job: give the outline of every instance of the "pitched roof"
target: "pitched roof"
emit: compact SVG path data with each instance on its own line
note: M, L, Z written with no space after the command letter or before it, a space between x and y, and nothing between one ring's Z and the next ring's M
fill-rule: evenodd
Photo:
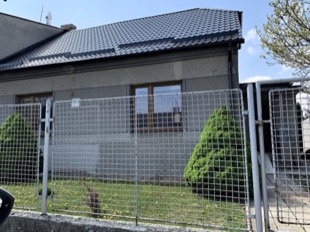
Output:
M184 11L161 15L126 21L85 29L69 31L31 50L4 62L0 63L0 70L4 70L37 66L86 60L119 56L138 54L184 48L186 47L207 46L225 43L243 43L241 31L241 12L215 9L193 9Z

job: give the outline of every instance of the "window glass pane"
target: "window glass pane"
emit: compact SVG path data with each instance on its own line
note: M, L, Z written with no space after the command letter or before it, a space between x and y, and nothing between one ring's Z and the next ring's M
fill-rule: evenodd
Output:
M172 86L171 86L154 87L154 113L167 112L179 112L182 110L180 109L181 103L181 94L180 96L181 90L181 86L179 85L174 85ZM155 96L158 94L162 94L164 95Z
M28 104L32 103L32 99L29 97L24 97L26 98L21 98L20 101L21 104Z
M135 91L135 111L137 123L137 128L141 128L148 127L148 98L147 96L148 92L148 88L144 87L145 88L136 88Z
M169 86L166 86L154 87L154 94L158 94L173 93L180 93L181 91L181 86L179 85L173 85Z
M137 113L146 113L148 112L148 108L147 99L148 89L146 88L137 88L135 94L136 98L135 111Z
M154 87L154 107L153 124L155 128L162 127L166 128L167 127L174 127L181 126L181 93L181 85L172 85L169 86Z
M46 105L47 100L52 100L52 95L45 95L47 96L41 95L42 96L38 95L40 96L34 96L34 103L41 103L42 105Z

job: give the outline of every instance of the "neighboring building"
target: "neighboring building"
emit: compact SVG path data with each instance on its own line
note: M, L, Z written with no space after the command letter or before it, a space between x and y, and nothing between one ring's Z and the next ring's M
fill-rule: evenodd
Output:
M239 87L238 70L238 51L244 41L242 37L242 13L237 11L202 9L194 9L179 12L132 20L79 30L75 30L73 25L65 25L61 29L2 14L0 14L0 27L4 27L8 32L12 28L12 33L0 35L0 50L9 47L0 57L0 104L44 102L48 98L58 101L78 98L85 99L132 96L162 93L176 93L209 90L232 89ZM109 112L113 107L110 103L98 110L94 107L89 107L89 114L82 114L82 109L63 109L65 113L75 110L96 131L75 130L75 141L81 141L75 146L68 146L63 133L57 148L61 157L69 157L61 163L69 163L70 156L66 156L61 153L67 151L71 154L83 153L87 160L93 153L94 159L104 159L101 157L113 157L102 160L102 165L109 165L112 161L117 163L125 162L124 166L119 166L119 173L133 173L129 154L135 154L133 146L135 139L142 139L139 148L145 163L154 164L159 161L167 168L153 167L149 175L160 175L166 170L180 177L190 154L198 139L205 121L215 108L219 107L222 103L211 100L213 105L197 118L200 102L204 99L196 100L195 105L187 107L186 118L182 115L181 102L177 99L165 97L168 111L154 112L158 104L153 98L149 98L140 103L137 97L136 104L141 104L143 109L139 112L128 102L119 103L119 112ZM153 132L167 132L160 135L155 133L149 135L141 133L138 138L134 138L132 132L133 126ZM79 126L78 118L68 119L73 129ZM232 103L234 97L227 93L226 102ZM93 168L109 170L95 164L95 166L90 165L87 171ZM84 142L86 132L88 139L95 138L91 144ZM182 156L182 161L176 163L171 157ZM178 148L167 147L167 142L178 144ZM116 114L120 120L118 125L112 124ZM101 121L92 121L90 117L95 117ZM131 123L136 116L136 126ZM225 94L214 98L225 98ZM164 124L162 118L168 119ZM74 140L72 134L67 136ZM1 23L8 20L9 24ZM98 134L102 135L98 141ZM163 148L159 153L158 148ZM25 35L25 39L20 39ZM195 118L196 122L191 122Z

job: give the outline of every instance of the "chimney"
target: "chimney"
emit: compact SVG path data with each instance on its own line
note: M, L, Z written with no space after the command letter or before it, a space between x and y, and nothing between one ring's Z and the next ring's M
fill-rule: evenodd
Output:
M61 25L61 29L69 31L71 30L75 30L78 28L73 24L64 24L66 25Z

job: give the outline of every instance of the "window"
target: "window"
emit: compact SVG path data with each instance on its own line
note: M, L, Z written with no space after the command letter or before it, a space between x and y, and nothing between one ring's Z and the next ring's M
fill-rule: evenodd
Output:
M157 131L178 131L182 129L182 120L181 99L182 101L181 92L181 83L171 83L173 84L147 85L141 86L137 86L133 87L133 94L135 97L133 100L134 106L131 108L135 111L131 114L132 116L132 129L136 129L140 131L146 130Z
M42 107L41 112L41 117L42 119L45 118L46 108L46 104L47 100L52 100L53 98L53 94L49 92L49 93L32 94L28 95L24 95L18 96L18 102L21 104L26 104L41 103ZM43 121L41 124L41 134L44 134L45 124ZM31 114L29 115L33 114L31 109L31 112L28 112L28 115ZM51 111L51 118L52 116L52 109ZM38 129L37 127L36 129Z

